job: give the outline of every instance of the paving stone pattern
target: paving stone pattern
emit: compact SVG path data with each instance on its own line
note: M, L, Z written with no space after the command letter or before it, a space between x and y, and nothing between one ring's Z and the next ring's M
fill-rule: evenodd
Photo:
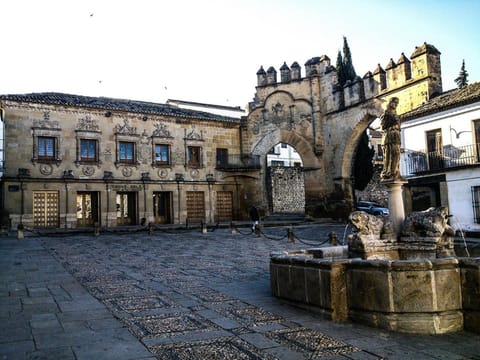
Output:
M3 324L0 331L0 359L174 359L178 360L231 359L408 359L480 359L480 335L465 332L438 336L415 335L392 333L351 323L334 323L315 314L304 311L272 297L269 286L269 252L305 248L306 244L289 242L285 237L286 228L263 228L265 236L259 237L249 233L232 235L226 228L203 234L198 231L156 232L151 236L144 232L124 234L103 234L98 237L82 235L44 238L8 239L0 239L0 319ZM296 236L313 244L327 238L329 232L343 233L343 225L323 224L295 227Z

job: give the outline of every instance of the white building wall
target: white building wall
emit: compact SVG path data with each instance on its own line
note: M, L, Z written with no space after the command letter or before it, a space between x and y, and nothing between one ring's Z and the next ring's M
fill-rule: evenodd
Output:
M448 190L448 194L449 212L452 216L450 223L456 230L471 231L480 231L480 224L475 223L473 207L472 190L472 186L480 186L480 170L477 168L473 169L467 169L454 171L446 173L446 179Z
M427 147L426 132L437 129L441 129L443 147L451 145L453 149L471 145L480 142L480 139L475 139L475 134L473 122L480 119L480 103L476 103L462 106L449 110L429 115L402 123L401 128L402 141L401 172L402 176L407 178L415 176L409 173L406 166L407 158L412 151L425 152ZM437 172L437 174L445 174L448 196L449 212L453 215L450 223L456 230L471 231L480 231L480 224L475 223L473 206L472 191L472 186L480 186L480 167L471 167L466 169L458 168L452 168Z
M408 121L402 124L402 148L405 149L419 151L426 151L426 132L432 130L441 128L442 132L442 136L443 146L450 144L457 147L473 144L475 140L474 135L473 120L480 120L480 103L476 103L435 114ZM462 131L458 138L455 136Z
M282 144L278 144L274 146L274 150L275 154L267 154L267 166L271 166L272 161L283 162L283 166L290 167L295 166L295 163L299 163L303 166L303 163L300 156L293 147L287 144L287 147L282 147Z

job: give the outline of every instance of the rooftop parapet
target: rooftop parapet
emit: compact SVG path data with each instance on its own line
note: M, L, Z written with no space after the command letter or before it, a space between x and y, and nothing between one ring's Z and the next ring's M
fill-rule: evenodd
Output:
M322 77L322 87L331 91L330 93L323 91L322 97L331 97L332 101L328 101L327 111L335 111L367 100L379 95L400 89L403 87L411 85L417 81L427 80L429 82L427 99L442 91L441 79L440 52L432 45L425 43L415 49L409 60L402 51L397 63L391 57L384 70L379 63L373 72L369 71L361 78L357 78L341 87L337 83L336 68L331 65L329 57L325 55L309 59L305 64L305 77L301 78L301 66L295 61L289 68L285 61L280 69L281 76L280 81L283 85L294 81L307 81L312 77ZM266 73L262 66L257 73L258 86L277 85L276 70L271 66Z

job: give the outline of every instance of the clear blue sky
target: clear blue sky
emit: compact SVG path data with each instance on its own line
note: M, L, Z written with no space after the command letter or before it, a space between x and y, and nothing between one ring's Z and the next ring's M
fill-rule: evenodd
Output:
M444 91L453 88L464 58L471 83L480 81L480 0L345 0L341 1L307 0L177 0L173 1L145 0L2 0L0 30L2 36L0 94L53 91L94 96L103 96L161 102L170 98L243 107L253 98L256 84L256 73L260 66L280 68L285 60L289 66L296 60L302 67L310 57L326 55L335 63L338 50L342 48L343 36L347 37L357 74L362 76L379 63L384 67L391 57L397 61L403 51L408 58L416 46L426 42L435 46L441 53Z

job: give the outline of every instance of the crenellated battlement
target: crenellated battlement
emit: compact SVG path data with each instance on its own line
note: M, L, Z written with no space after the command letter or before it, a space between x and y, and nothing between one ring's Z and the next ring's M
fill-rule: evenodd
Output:
M320 89L319 94L322 99L317 99L322 105L321 113L328 113L341 110L364 102L377 97L394 96L404 98L409 101L403 102L403 107L399 112L407 111L421 104L433 96L442 92L440 53L433 45L424 43L420 46L416 47L409 59L403 52L396 62L391 57L384 69L379 63L373 71L368 71L362 78L358 77L342 86L338 82L337 73L328 56L313 57L306 62L304 66L306 76L302 77L302 69L298 63L294 62L290 67L284 62L280 69L280 82L278 82L276 69L271 65L266 72L262 66L257 73L257 92L253 106L261 104L269 94L276 90L289 90L295 84L295 92L307 94L312 83L317 83ZM304 86L304 91L298 90ZM418 86L421 82L422 86Z

